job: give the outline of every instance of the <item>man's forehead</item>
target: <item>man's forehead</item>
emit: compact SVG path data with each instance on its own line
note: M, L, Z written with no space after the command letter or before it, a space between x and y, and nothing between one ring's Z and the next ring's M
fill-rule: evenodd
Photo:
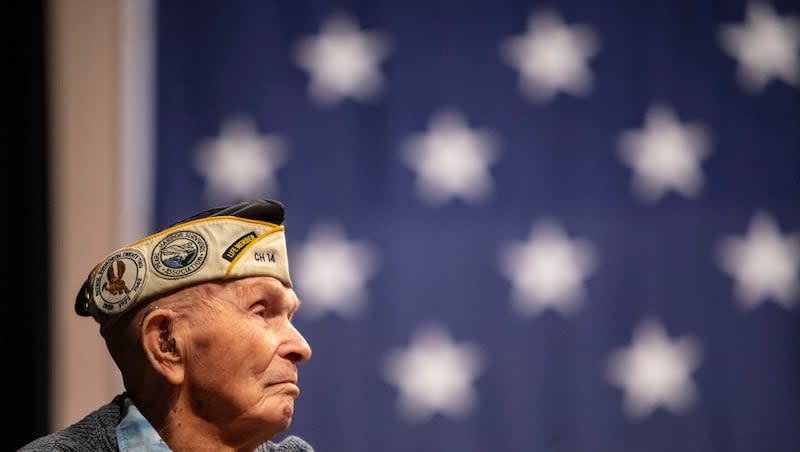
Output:
M276 278L265 276L245 278L239 281L241 291L249 298L258 298L262 297L280 299L286 302L299 306L301 302L292 288L286 285Z

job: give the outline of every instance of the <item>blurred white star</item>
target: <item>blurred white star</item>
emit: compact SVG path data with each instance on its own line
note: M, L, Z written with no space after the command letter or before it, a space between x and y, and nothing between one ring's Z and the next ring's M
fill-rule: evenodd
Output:
M584 281L594 269L594 254L591 246L585 241L578 239L572 240L568 239L563 229L554 221L546 220L532 226L529 241L508 244L500 253L500 270L512 283L512 302L522 315L537 315L548 307L566 314L575 311L585 297Z
M488 166L497 159L499 153L495 139L490 132L469 128L461 114L451 111L443 111L433 116L429 133L412 136L406 143L402 155L407 165L417 172L416 187L419 195L426 201L435 205L440 205L458 196L466 201L477 202L486 200L494 189Z
M224 122L219 137L202 141L195 152L195 165L198 172L206 178L206 200L210 204L277 195L278 188L275 173L286 161L286 153L283 141L276 135L259 135L252 120L245 118L236 118Z
M428 325L417 330L408 349L390 351L383 363L383 372L387 381L399 389L398 408L402 416L411 422L425 422L438 412L450 417L462 417L468 415L477 403L477 394L473 384L482 371L482 357L478 348L470 344L455 344L445 329L437 325Z
M295 47L294 56L296 62L300 67L309 72L310 78L309 92L312 99L321 105L330 105L348 97L362 101L370 99L380 92L383 82L377 65L389 54L389 46L387 38L375 31L361 31L351 16L342 13L333 15L323 22L319 35L302 38Z
M702 350L697 340L692 337L685 337L670 341L661 325L653 320L646 320L637 327L630 347L619 349L612 353L608 361L608 376L611 382L624 390L624 411L630 418L645 418L660 405L674 413L680 413L690 408L694 401L696 389L690 375L699 367L702 357Z
M769 215L763 212L755 215L750 222L748 234L745 238L727 237L722 240L719 250L719 260L721 268L735 279L735 293L742 306L746 308L754 308L770 298L787 309L796 305L800 286L797 273L800 268L800 236L796 234L782 236L774 219Z
M633 170L633 190L645 202L656 202L670 190L677 192L686 197L696 197L702 189L703 175L699 163L710 154L710 137L704 126L698 123L681 124L674 113L666 106L656 105L649 109L646 115L644 130L626 131L621 134L619 142L620 147L619 152L622 161Z
M303 304L302 313L317 317L329 311L337 312L344 317L352 317L359 314L367 297L366 286L367 280L375 274L378 255L368 243L361 241L348 241L343 230L339 225L329 222L323 222L310 229L307 241L293 252L292 277Z
M592 89L592 75L588 66L588 59L597 54L599 49L598 39L593 31L585 25L565 25L559 14L551 11L543 11L536 14L531 14L528 19L528 29L525 34L507 39L501 46L501 53L507 63L520 71L520 85L522 92L532 100L539 102L549 101L559 90L574 95L587 95Z
M770 3L760 2L748 3L745 23L734 25L729 24L720 27L719 37L723 50L738 61L737 75L742 87L754 93L762 90L772 78L779 79L795 87L800 87L800 18L793 16L779 17Z

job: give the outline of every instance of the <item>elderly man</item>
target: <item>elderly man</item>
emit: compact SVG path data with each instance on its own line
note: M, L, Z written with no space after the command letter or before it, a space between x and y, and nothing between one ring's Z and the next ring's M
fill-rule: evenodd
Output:
M126 392L70 427L31 442L22 451L127 451L140 450L207 451L312 451L310 445L293 435L276 444L269 440L290 425L298 391L297 365L312 356L310 346L290 322L300 303L291 286L283 227L284 207L276 201L259 200L202 212L171 227L111 253L91 271L76 300L76 313L96 319L109 351L121 372Z

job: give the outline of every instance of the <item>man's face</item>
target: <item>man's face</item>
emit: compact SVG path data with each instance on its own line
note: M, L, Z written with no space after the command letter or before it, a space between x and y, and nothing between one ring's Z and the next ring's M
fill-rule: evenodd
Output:
M196 313L191 314L186 336L185 377L186 388L195 414L232 434L240 434L250 430L278 432L287 428L291 422L295 398L299 395L296 365L308 359L311 354L310 346L290 322L299 304L296 294L277 280L269 277L250 277L211 287L204 296L211 298L211 308L205 306Z

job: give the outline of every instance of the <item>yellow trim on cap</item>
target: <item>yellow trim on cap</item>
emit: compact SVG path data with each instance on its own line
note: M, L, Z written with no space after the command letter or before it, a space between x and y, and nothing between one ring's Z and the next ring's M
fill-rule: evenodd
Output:
M248 223L268 226L273 228L273 232L276 230L282 230L285 228L281 225L277 225L273 223L264 221L255 220L233 216L218 216L216 217L212 217L202 218L188 222L179 224L153 234L129 244L125 248L136 246L151 239L191 225L207 222L225 220L233 220Z
M276 232L285 230L282 225L278 225L276 228L257 237L240 250L236 256L231 262L225 272L223 276L227 278L242 255L246 253L246 251L256 243L260 241L270 235Z

